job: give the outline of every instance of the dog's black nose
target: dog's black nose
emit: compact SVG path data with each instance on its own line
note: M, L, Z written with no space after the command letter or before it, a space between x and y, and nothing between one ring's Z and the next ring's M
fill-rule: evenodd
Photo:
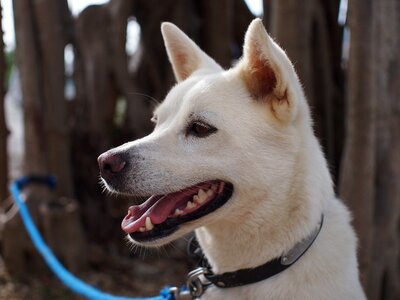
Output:
M126 165L126 162L122 154L114 153L110 151L109 151L102 154L98 157L98 162L101 176L105 179L109 179L123 170Z

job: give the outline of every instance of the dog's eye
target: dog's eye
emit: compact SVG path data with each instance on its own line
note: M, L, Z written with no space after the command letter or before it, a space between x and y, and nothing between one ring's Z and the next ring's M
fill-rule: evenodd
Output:
M211 134L216 132L217 130L217 128L205 123L197 121L195 121L188 126L187 133L189 135L191 135L202 138L202 137L206 137Z

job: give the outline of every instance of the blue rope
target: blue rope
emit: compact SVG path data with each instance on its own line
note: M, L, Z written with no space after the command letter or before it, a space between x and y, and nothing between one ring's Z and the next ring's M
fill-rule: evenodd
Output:
M32 182L43 183L54 189L56 182L55 178L51 176L32 176L28 177L22 177L14 181L11 185L10 189L13 197L19 208L19 212L20 214L26 229L31 238L33 243L53 273L58 277L61 282L73 291L78 294L92 300L173 300L174 298L167 287L161 291L159 296L147 298L133 298L120 296L116 296L105 293L91 286L73 275L59 262L49 247L47 246L35 225L31 217L27 207L20 196L22 188Z

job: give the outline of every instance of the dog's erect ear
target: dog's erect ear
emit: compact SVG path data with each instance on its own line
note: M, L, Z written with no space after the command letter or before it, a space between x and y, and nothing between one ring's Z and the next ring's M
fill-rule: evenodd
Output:
M176 26L172 23L164 22L161 27L162 34L169 59L172 65L177 82L182 81L189 77L194 72L201 69L217 72L223 69L211 58L206 54L184 33Z
M297 80L297 76L290 61L284 52L272 39L267 33L260 19L256 19L250 24L245 37L243 58L238 66L242 78L251 94L255 99L268 102L274 115L279 119L283 121L290 121L294 114L294 104L292 98L292 93L289 89L289 81Z

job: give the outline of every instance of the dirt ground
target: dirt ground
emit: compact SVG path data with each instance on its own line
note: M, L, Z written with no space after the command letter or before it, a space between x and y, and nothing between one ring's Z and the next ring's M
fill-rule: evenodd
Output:
M174 244L161 250L144 252L135 254L131 257L113 256L106 253L98 247L91 250L90 257L95 257L95 263L91 263L87 271L78 274L80 278L89 283L104 291L115 295L137 297L154 296L158 294L160 289L167 285L181 285L184 281L191 264L187 259L185 251L185 241L181 240ZM13 279L7 271L0 256L0 300L53 300L69 299L76 300L85 298L75 295L60 283L55 277L50 274L38 278L35 274L31 274L30 279L24 282Z

